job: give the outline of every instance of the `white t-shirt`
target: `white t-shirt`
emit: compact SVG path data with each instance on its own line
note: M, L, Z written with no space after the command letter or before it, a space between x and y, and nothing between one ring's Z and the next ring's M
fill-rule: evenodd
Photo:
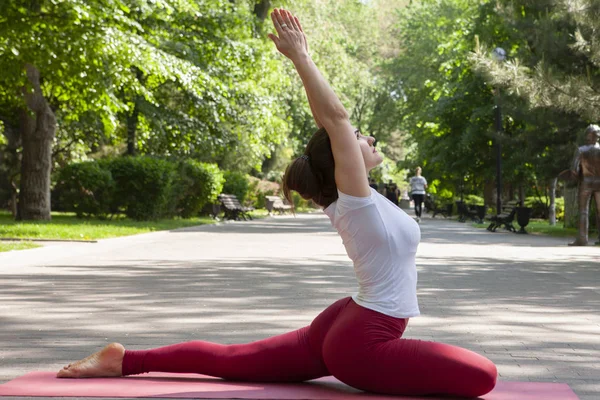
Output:
M410 180L411 189L411 193L414 194L425 194L425 187L427 183L426 179L422 176L413 176Z
M362 306L396 318L410 318L420 314L416 293L417 275L415 256L420 239L420 230L418 224L402 210L376 191L371 188L371 197L354 197L338 191L339 198L324 210L341 237L348 255L353 262L360 291L352 297L356 303Z

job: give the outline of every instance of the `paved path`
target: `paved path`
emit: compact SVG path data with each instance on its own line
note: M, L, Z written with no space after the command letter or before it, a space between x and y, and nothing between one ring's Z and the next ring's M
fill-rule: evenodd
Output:
M323 214L312 214L209 226L105 240L95 244L63 244L20 252L0 253L0 383L34 370L57 370L70 361L78 359L114 340L134 349L199 339L230 343L255 340L304 326L331 302L356 291L353 272L340 240ZM502 379L567 382L583 400L600 400L600 247L574 248L566 246L567 240L528 235L492 233L453 221L425 219L422 223L422 240L418 255L421 316L411 320L405 337L443 341L481 352L496 362Z

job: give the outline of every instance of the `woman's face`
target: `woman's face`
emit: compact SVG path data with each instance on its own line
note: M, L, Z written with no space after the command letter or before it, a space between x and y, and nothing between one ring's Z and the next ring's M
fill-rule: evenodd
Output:
M370 136L366 136L362 134L359 130L356 130L355 133L359 142L359 144L364 161L366 170L369 171L377 166L383 162L383 157L376 149L374 145L376 141L374 137Z

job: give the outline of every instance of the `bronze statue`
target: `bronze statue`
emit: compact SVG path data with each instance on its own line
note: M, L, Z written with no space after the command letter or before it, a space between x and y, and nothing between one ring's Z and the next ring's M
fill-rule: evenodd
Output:
M585 132L585 138L586 144L578 148L575 155L572 169L561 172L558 177L565 180L578 181L579 222L577 239L569 245L574 246L586 246L588 242L589 208L591 197L594 194L597 211L597 225L600 232L600 145L598 142L600 138L600 127L596 125L589 125Z

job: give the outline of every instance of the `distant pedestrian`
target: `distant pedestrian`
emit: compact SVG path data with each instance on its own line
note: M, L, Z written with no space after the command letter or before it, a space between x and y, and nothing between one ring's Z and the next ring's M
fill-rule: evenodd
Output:
M376 179L370 178L369 182L369 186L377 191L378 191L378 185L375 180Z
M386 185L386 189L384 194L386 198L396 205L397 206L398 206L399 196L400 192L396 184L391 180L390 180L388 185Z
M420 222L422 213L422 207L425 197L427 186L427 180L421 175L422 171L421 167L416 167L416 175L410 179L411 193L412 198L414 202L415 214L416 214L417 222Z

